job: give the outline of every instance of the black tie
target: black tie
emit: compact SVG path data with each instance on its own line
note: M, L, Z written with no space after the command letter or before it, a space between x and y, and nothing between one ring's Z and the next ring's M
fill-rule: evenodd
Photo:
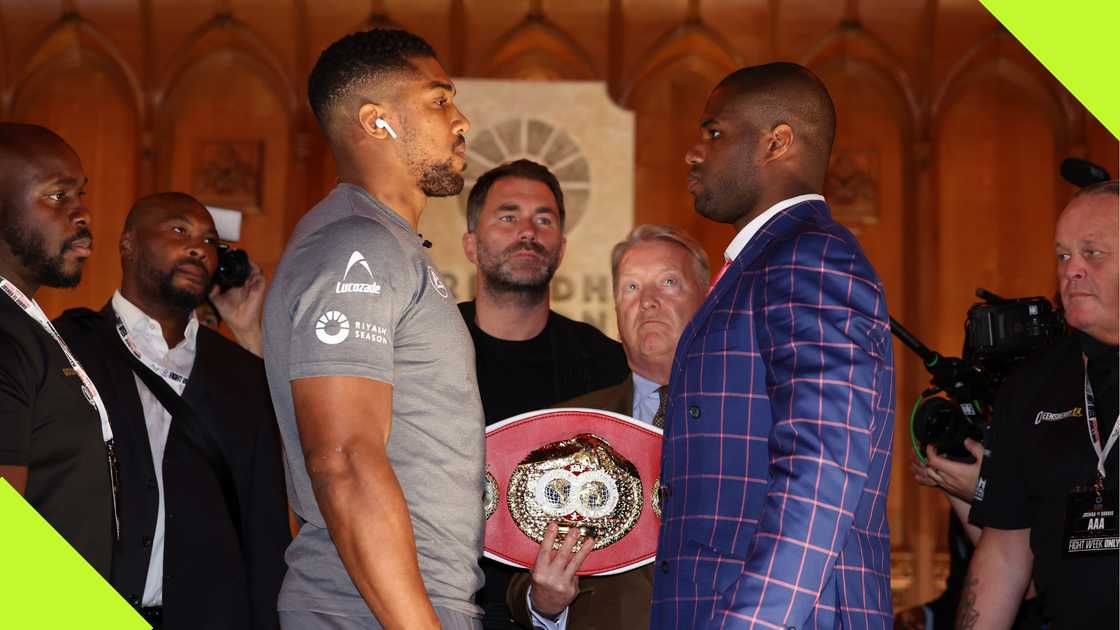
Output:
M665 416L667 407L668 395L668 387L665 385L659 387L656 391L659 397L659 406L652 420L652 424L659 429L663 429Z

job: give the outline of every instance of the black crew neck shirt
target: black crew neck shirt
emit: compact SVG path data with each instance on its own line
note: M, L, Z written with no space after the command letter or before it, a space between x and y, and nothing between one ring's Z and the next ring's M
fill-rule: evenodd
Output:
M6 295L0 294L0 464L29 467L24 499L90 564L105 578L109 577L113 541L112 496L106 456L99 415L82 393L80 380L59 345L42 327Z
M1089 358L1088 371L1098 415L1103 444L1116 421L1118 410L1118 349L1078 334L1060 341L1033 357L1010 377L1000 391L989 437L989 454L984 459L969 521L979 526L1003 529L1030 529L1030 543L1034 558L1033 575L1044 617L1054 630L1089 628L1117 628L1120 624L1117 594L1120 590L1120 556L1115 552L1065 553L1066 504L1071 491L1091 485L1096 477L1097 456L1090 441L1085 416L1083 352ZM1106 460L1105 493L1118 501L1118 448L1114 447Z
M487 425L526 412L546 408L557 403L622 382L630 373L621 344L609 338L589 324L575 321L551 311L545 327L535 338L522 341L512 341L496 338L481 330L475 321L475 303L471 301L458 304L474 341L478 382Z
M487 425L527 412L546 408L581 395L618 384L628 377L630 372L621 344L609 338L593 326L567 318L551 311L545 327L535 338L522 341L501 340L482 331L475 321L475 303L471 301L458 304L475 346L477 380ZM482 622L484 630L518 630L505 599L509 579L518 569L484 558L480 561L485 577L485 584L476 601L484 610Z

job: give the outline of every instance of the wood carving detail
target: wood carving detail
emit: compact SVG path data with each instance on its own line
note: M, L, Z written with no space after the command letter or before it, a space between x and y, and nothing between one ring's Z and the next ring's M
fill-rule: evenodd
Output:
M194 153L193 195L207 205L240 210L251 213L259 213L261 205L261 175L265 142L257 140L196 141Z
M841 150L834 151L825 185L825 196L834 212L835 218L857 231L860 226L877 224L879 219L879 159L878 152L874 150Z

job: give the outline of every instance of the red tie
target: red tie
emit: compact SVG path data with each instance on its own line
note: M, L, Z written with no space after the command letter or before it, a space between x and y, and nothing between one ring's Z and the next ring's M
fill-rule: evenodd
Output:
M731 265L731 261L727 260L724 264L714 277L709 287L708 294L712 291L716 285L726 272L730 265Z

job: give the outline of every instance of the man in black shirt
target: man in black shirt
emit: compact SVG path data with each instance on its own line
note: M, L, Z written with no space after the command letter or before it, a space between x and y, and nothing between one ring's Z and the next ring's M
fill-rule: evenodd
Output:
M1120 341L1120 271L1117 266L1120 195L1116 180L1085 188L1073 198L1058 220L1055 242L1060 293L1067 321L1075 333L1025 363L1001 388L990 438L989 453L984 459L969 520L983 528L966 580L958 617L958 628L1008 628L1033 572L1042 613L1052 628L1116 628L1120 622L1116 597L1120 586L1117 519L1118 489L1117 481L1118 345Z
M113 495L111 476L111 429L102 399L83 369L68 350L33 297L40 286L71 287L79 282L83 265L91 252L90 213L82 199L87 180L76 152L52 131L32 125L0 123L0 289L0 451L0 476L11 484L104 578L109 576L114 530Z
M556 177L545 167L524 159L500 166L482 175L469 194L467 213L468 230L463 239L465 253L478 270L478 294L475 301L459 304L475 345L478 382L487 425L517 414L542 408L615 384L627 378L629 370L621 344L610 339L590 325L566 318L549 309L549 284L563 256L565 245L563 195ZM478 601L484 609L483 626L488 630L515 627L505 603L506 585L514 570L486 559L481 562L487 579Z

